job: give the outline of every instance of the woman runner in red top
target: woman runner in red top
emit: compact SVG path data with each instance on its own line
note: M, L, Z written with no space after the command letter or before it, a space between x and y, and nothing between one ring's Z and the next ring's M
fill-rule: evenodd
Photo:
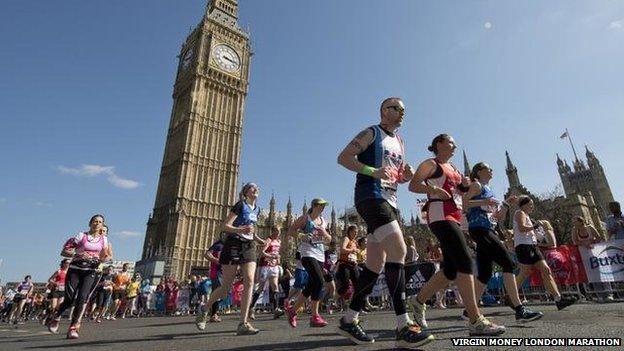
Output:
M275 320L285 313L277 306L279 290L278 280L280 275L280 256L281 240L279 239L280 231L279 226L273 225L271 228L271 234L265 241L264 247L261 252L260 265L256 274L255 290L249 310L250 318L255 320L254 311L254 307L260 295L264 290L267 280L269 284L269 300L273 308Z
M48 279L48 283L50 286L52 291L50 294L51 296L48 314L49 315L53 314L61 303L63 302L65 291L65 286L66 274L69 268L70 260L65 258L60 264L60 268Z
M460 224L462 220L462 194L468 190L469 179L465 177L449 162L454 154L456 147L454 139L446 134L440 134L434 138L428 149L436 156L421 163L409 185L409 190L415 193L427 194L428 201L425 206L429 227L440 243L443 255L442 270L437 272L425 285L421 290L418 295L410 299L414 312L415 321L423 328L427 327L425 316L425 303L434 293L455 280L465 303L467 313L470 319L469 326L470 335L498 335L505 332L504 326L499 326L492 323L481 314L475 300L474 279L472 269L472 262Z

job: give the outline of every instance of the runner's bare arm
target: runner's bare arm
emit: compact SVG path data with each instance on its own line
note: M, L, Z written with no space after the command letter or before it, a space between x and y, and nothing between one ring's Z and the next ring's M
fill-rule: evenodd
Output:
M219 262L219 258L215 257L210 250L209 250L205 252L204 257L210 261L211 262L217 263Z
M227 217L223 223L222 228L222 230L227 232L230 233L244 233L246 234L250 232L249 230L243 230L248 228L248 226L238 227L234 227L233 224L237 216L238 215L232 212L229 212Z
M409 191L416 193L429 194L436 195L443 200L450 199L451 195L443 189L425 184L425 180L432 176L436 169L437 165L434 160L430 159L425 161L420 164L416 171L416 172L409 185Z
M483 201L481 200L470 200L474 197L478 195L481 191L481 186L476 182L475 182L470 185L468 191L462 195L462 205L464 210L466 210L473 207L477 207L482 205Z
M266 250L268 249L270 242L269 240L266 240L263 248L261 252L261 255L266 258L272 258L273 256L273 254L271 253L267 253Z
M326 243L332 242L331 241L332 237L326 229L321 227L320 229L322 234L323 234L323 238Z
M306 218L305 216L301 216L289 227L288 231L287 236L291 236L296 235L298 231L302 228L305 222Z
M369 127L359 133L341 152L338 157L337 162L344 167L354 172L360 172L365 165L357 160L356 156L363 152L373 141L374 133Z
M58 271L57 271L55 272L54 272L52 276L48 279L48 283L55 284L55 280L58 274Z
M519 211L515 214L514 219L516 220L520 232L525 233L533 231L535 228L531 226L525 226L524 224L527 216L524 212L520 211Z

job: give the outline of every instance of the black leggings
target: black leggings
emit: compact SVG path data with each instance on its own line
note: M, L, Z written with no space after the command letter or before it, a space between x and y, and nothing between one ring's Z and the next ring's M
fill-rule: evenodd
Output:
M319 301L321 292L324 284L324 278L323 271L321 265L322 263L314 258L310 257L302 257L301 262L303 266L309 275L309 279L307 284L302 293L306 298L310 297L312 301Z
M515 266L509 254L502 243L498 238L496 234L493 230L484 228L470 228L469 232L471 237L476 244L476 251L477 273L478 271L477 279L482 283L486 285L491 277L492 275L492 263L495 262L500 265L504 273L513 273Z
M336 279L338 282L338 287L337 292L339 296L344 295L348 290L350 280L354 288L359 277L359 269L355 264L351 264L340 262L338 265L336 275Z
M78 324L84 311L84 307L88 300L94 286L96 278L96 272L93 270L82 270L74 269L70 267L66 274L65 293L63 302L60 306L56 313L57 318L61 316L65 310L75 304L71 322L72 326Z
M443 255L442 269L446 278L450 280L455 280L458 272L466 274L472 274L472 261L468 249L465 238L458 223L451 221L437 221L429 224L430 229L438 239Z

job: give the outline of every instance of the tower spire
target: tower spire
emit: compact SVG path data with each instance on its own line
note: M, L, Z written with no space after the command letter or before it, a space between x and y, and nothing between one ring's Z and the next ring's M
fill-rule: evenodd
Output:
M464 148L463 153L464 171L464 175L467 176L469 176L471 172L471 169L468 161L467 158L466 153Z
M513 164L510 158L508 151L506 151L506 160L507 164L506 171L508 177L509 185L510 189L521 189L522 187L517 173L517 169Z
M238 0L209 0L207 6L206 11L207 15L209 15L216 11L219 11L234 18L234 19L238 19Z
M508 151L505 151L506 157L507 166L506 169L507 171L514 170L515 170L515 167L512 162L509 155Z

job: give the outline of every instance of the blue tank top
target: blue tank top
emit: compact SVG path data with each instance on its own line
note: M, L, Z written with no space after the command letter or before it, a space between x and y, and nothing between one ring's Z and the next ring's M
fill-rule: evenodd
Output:
M356 204L369 199L383 199L389 202L390 205L397 209L396 189L397 191L398 182L401 177L400 173L404 162L404 147L401 138L395 134L390 134L378 125L369 127L374 133L373 142L361 153L357 155L358 161L366 165L376 168L380 168L388 165L393 171L393 177L388 180L382 180L358 173L356 179L354 202Z
M480 206L478 207L473 207L469 209L466 216L469 224L469 228L483 228L490 229L494 228L495 224L491 217L495 209L491 206ZM495 195L492 191L488 185L481 184L481 193L470 200L480 200L492 198L495 198Z
M239 227L249 225L255 225L258 219L259 212L259 208L257 205L253 208L245 201L240 201L232 208L231 212L237 214L237 217L234 219L233 224L234 227ZM241 238L245 240L253 240L253 234L240 234L236 234Z

